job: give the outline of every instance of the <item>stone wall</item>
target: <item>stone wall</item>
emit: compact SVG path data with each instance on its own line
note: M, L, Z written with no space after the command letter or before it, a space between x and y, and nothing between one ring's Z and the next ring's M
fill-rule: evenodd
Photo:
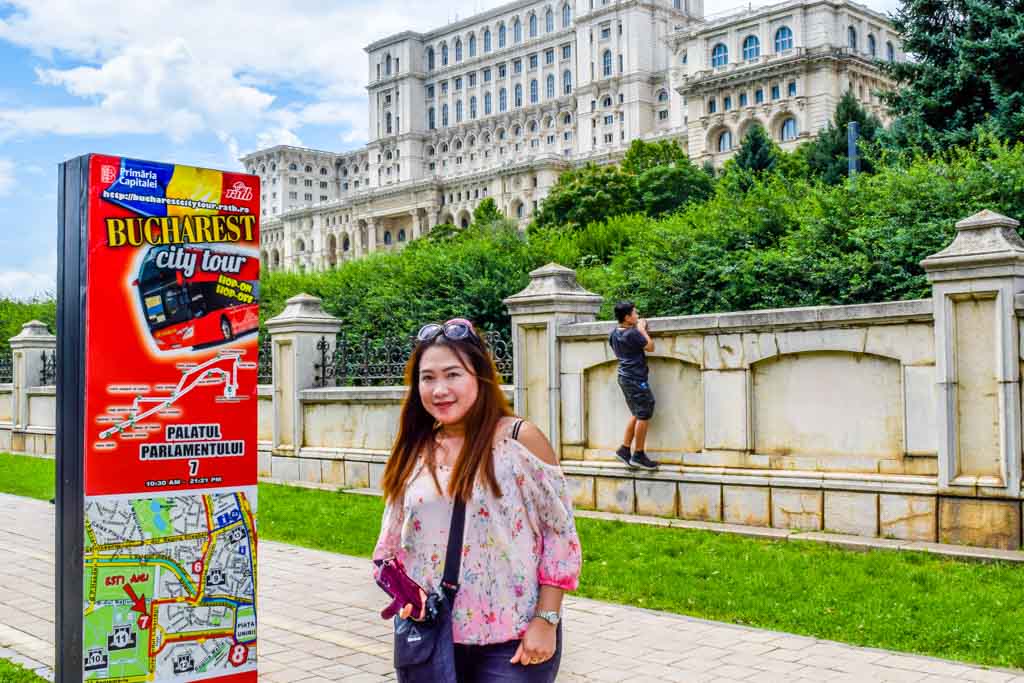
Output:
M817 530L918 541L937 541L1005 548L1021 547L1021 369L1024 364L1024 250L1015 221L984 212L960 223L954 244L923 262L933 284L932 299L851 306L805 308L652 319L649 327L657 348L649 357L657 409L650 428L648 452L663 464L657 473L627 469L615 456L628 415L616 381L616 362L606 340L615 323L595 320L602 298L579 287L573 271L553 264L532 272L530 286L505 302L511 316L515 359L514 384L505 390L517 413L539 425L558 451L579 508L776 528ZM321 338L332 344L341 322L323 312L318 298L299 294L267 325L272 341L274 382L259 389L259 465L261 477L350 488L378 488L396 428L405 388L318 388L315 376ZM53 388L20 387L19 378L32 377L33 350L50 343L32 323L16 340L15 385L0 386L0 449L52 453Z

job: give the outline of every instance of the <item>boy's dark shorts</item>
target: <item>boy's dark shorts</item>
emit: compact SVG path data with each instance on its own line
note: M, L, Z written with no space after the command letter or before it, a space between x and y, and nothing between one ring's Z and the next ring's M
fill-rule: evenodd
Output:
M618 375L618 382L622 391L631 414L639 420L649 420L653 416L656 400L648 382L631 379Z

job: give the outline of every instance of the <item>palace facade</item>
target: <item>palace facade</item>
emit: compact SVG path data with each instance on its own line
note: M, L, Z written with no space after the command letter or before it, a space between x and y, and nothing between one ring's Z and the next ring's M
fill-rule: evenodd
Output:
M720 164L736 150L749 125L760 124L787 150L824 129L844 91L851 90L867 109L886 119L876 92L892 87L877 63L903 59L900 41L886 17L850 0L794 0L719 16L703 16L703 0L519 0L426 33L402 32L368 45L369 144L359 149L341 153L277 145L243 157L243 165L262 179L263 262L271 269L323 269L377 250L395 250L441 223L468 226L474 207L490 196L504 213L525 225L562 171L579 164L617 162L633 140L676 139L695 162Z

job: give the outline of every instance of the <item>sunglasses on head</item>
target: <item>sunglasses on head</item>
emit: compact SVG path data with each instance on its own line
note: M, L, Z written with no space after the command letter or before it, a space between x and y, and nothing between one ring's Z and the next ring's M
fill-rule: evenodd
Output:
M454 318L442 324L428 323L421 328L416 337L417 343L430 343L442 335L453 341L460 341L468 339L480 342L480 338L473 325L469 320L462 318Z

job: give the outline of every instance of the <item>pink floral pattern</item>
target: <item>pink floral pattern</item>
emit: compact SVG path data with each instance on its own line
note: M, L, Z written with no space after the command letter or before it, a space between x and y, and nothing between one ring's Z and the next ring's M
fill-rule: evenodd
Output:
M467 506L460 585L453 609L454 639L457 643L478 645L500 643L521 638L534 614L541 585L552 585L568 591L576 590L583 559L566 481L560 468L541 461L509 434L514 421L509 420L494 448L495 473L503 495L497 499L486 485L477 484ZM436 591L442 578L453 502L445 495L440 494L422 461L408 484L403 502L386 506L374 559L398 558L413 579L428 591ZM437 477L445 490L452 470L440 465Z

